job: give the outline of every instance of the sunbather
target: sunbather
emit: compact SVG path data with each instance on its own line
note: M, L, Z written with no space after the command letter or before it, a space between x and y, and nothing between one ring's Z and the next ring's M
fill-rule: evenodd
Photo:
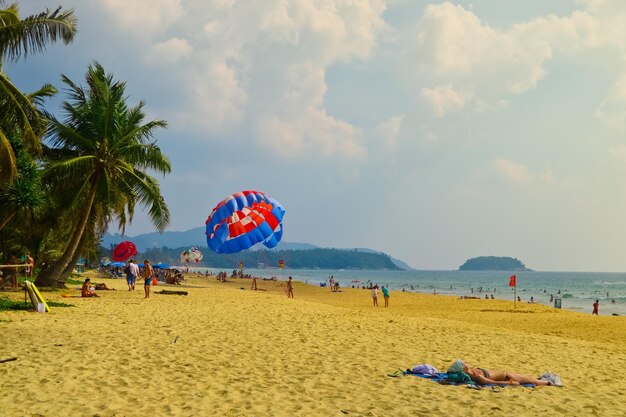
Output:
M91 285L92 285L89 278L86 278L82 287L81 292L81 296L86 298L91 297L99 297L99 295L95 293L96 292L91 289Z
M509 372L497 370L490 370L477 367L473 368L461 360L457 360L448 368L448 373L465 372L475 383L483 385L488 384L509 385L532 384L539 386L552 385L562 385L558 375L550 374L544 374L538 379L525 375L513 372Z

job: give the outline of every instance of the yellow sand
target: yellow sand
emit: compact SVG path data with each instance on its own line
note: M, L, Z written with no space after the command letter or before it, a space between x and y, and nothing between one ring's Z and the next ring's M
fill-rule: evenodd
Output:
M602 317L523 303L513 312L512 303L498 300L461 300L451 297L391 292L391 307L372 307L369 290L343 289L341 294L296 282L294 299L287 299L279 282L258 281L266 291L250 291L249 279L220 284L213 278L189 278L187 287L159 285L152 290L170 289L190 291L188 296L153 294L149 300L143 300L143 287L129 293L124 280L92 279L118 289L114 291L99 291L100 299L62 298L62 294L80 295L77 289L42 293L49 300L73 304L74 308L53 308L50 314L14 311L0 313L0 359L17 356L18 360L0 364L0 416L440 416L623 415L626 392L626 317ZM498 392L442 385L413 376L392 378L386 374L426 362L443 371L458 357L487 368L513 370L535 376L548 370L561 374L566 387L506 388ZM20 292L11 294L16 300L24 296Z

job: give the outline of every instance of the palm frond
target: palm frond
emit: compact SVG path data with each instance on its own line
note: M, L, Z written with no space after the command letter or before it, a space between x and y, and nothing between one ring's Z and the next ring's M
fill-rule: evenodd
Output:
M20 19L18 5L13 3L6 9L0 11L0 57L14 61L33 53L44 51L49 43L61 40L66 44L72 41L77 31L77 20L72 9L64 10L60 7L52 11L48 9L38 14Z
M16 158L11 144L9 140L2 130L0 128L0 184L11 183L13 182L17 175Z

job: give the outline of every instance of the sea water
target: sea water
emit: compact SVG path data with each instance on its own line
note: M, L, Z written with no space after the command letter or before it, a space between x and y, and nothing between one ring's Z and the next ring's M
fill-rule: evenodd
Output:
M562 308L590 314L595 300L599 300L600 306L599 311L600 315L626 315L626 273L576 272L541 272L529 271L525 272L481 271L424 271L420 270L402 271L358 270L284 269L245 269L244 273L259 277L283 280L290 276L297 280L316 285L325 284L331 276L340 283L340 288L369 286L369 283L388 286L391 291L399 291L440 294L458 296L472 296L482 298L494 296L495 299L513 300L515 293L525 303L529 302L531 297L537 303L554 306L554 301L550 301L551 297L560 299ZM219 269L197 267L189 269L200 272L218 273ZM509 287L510 275L516 275L517 288ZM230 275L231 271L225 271Z

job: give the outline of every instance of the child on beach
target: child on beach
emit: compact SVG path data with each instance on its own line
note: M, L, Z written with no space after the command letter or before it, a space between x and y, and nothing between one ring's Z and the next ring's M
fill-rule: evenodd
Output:
M378 286L376 285L375 284L372 288L371 293L373 300L373 306L378 306L378 302L377 298L378 294Z
M599 304L599 300L596 300L594 304L593 305L593 309L592 314L598 315Z

